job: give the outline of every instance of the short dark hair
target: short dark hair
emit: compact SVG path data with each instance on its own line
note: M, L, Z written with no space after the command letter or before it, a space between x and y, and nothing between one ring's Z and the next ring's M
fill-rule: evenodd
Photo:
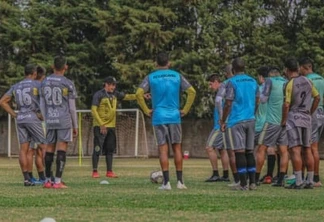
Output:
M245 69L245 63L243 59L239 57L237 58L235 58L232 62L232 68L234 71L235 72L243 72Z
M285 64L284 64L286 68L290 71L295 72L297 72L299 67L298 64L297 59L295 58L288 58L285 62Z
M55 70L56 70L60 71L64 69L64 68L67 63L67 59L63 56L56 56L54 59L54 66Z
M111 84L117 84L118 83L115 77L111 76L109 76L104 79L104 83Z
M33 74L35 71L36 73L37 67L35 64L27 64L24 69L25 76L27 76Z
M169 60L168 54L164 52L161 52L157 54L156 61L159 67L160 66L166 66L168 64Z
M258 75L259 75L265 78L268 77L269 73L269 67L267 66L262 66L258 68L257 71Z
M46 73L46 69L45 68L41 66L37 66L37 75L36 80L38 80L42 78Z
M215 73L212 73L214 74L209 74L211 75L207 76L206 81L211 82L217 81L220 82L220 78L219 74Z
M311 59L308 57L302 57L304 58L300 58L298 62L300 66L308 66L312 68L313 68L313 63L312 59Z

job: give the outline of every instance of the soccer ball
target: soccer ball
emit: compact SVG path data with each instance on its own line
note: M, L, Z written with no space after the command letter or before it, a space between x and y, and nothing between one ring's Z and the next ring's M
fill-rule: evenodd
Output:
M291 175L291 176L285 178L284 182L286 183L284 184L288 186L296 182L296 179L295 175Z
M163 180L163 175L162 171L152 171L150 175L150 180L152 183L161 184L162 184Z

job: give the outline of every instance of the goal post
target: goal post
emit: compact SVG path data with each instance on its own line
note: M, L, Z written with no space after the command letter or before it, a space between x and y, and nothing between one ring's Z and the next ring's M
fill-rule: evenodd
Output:
M117 109L116 114L116 137L117 141L116 146L116 152L115 156L120 157L148 157L148 153L149 155L144 115L139 109ZM81 165L83 157L92 156L93 146L93 126L92 128L93 119L91 114L91 110L77 110L78 122L79 127L78 130L78 136L70 143L67 152L67 156L74 156L79 158L79 165ZM19 154L19 146L16 133L16 126L13 122L10 114L8 117L8 157Z

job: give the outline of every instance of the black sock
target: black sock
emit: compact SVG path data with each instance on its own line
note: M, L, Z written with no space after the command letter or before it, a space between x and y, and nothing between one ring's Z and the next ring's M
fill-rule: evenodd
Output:
M45 174L47 178L50 178L52 175L52 173L51 169L54 157L54 153L52 153L46 152L45 157Z
M280 173L280 162L281 158L279 154L275 155L277 156L277 160L276 158L277 164L277 177L279 177Z
M100 157L98 152L93 152L92 157L92 164L93 170L97 170L98 166L99 160Z
M107 155L106 153L106 165L107 171L112 171L113 159L113 154L112 153L108 153Z
M238 173L236 172L237 173L233 173L233 176L235 183L238 183L240 180Z
M213 176L215 176L219 177L219 173L218 170L213 170Z
M260 178L260 173L255 173L255 181L258 182Z
M93 172L98 172L97 169L93 169Z
M256 165L255 158L253 152L249 152L249 151L245 153L247 165L247 170L249 177L249 183L252 184L254 183L255 185L256 179L256 174L255 176L256 172Z
M223 170L223 178L228 178L229 176L228 170Z
M285 172L280 172L279 175L277 183L282 183L286 174Z
M177 181L181 181L179 182L183 183L182 176L182 171L176 171Z
M45 180L45 178L44 171L40 171L42 172L38 172L39 180Z
M275 166L275 162L276 158L275 155L268 155L267 160L267 176L269 176L273 177L273 171Z
M315 183L318 182L319 182L319 175L314 175L314 178L313 179Z
M163 171L163 177L164 185L166 185L169 181L169 171Z
M55 177L60 178L61 178L63 173L66 161L66 152L61 150L59 150L58 152L57 150L56 166L56 173Z
M241 186L246 186L247 184L246 176L247 170L247 162L246 158L245 153L240 152L236 152L235 155L236 165L240 181Z
M25 181L27 180L31 180L30 179L28 172L26 171L27 172L23 172L23 176Z
M33 178L33 172L28 172L29 177L32 178Z

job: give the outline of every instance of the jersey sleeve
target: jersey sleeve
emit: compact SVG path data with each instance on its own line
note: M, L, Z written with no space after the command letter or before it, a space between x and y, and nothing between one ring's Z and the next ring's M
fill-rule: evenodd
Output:
M312 85L312 97L315 97L319 95L319 93L313 84Z
M77 94L75 86L73 82L71 81L69 81L68 86L68 90L69 94L68 95L69 99L75 99L77 98Z
M100 99L98 91L97 93L95 93L92 99L92 106L99 106L100 102Z
M226 84L225 83L221 83L221 84L217 92L216 97L217 99L217 97L221 97L223 99L225 95L226 91Z
M181 80L180 78L181 84L181 91L183 92L187 90L187 89L191 87L191 85L186 78L182 75L180 75Z
M225 99L228 100L234 100L235 95L235 91L232 83L230 82L232 81L229 81L226 86Z
M262 92L262 95L268 97L270 96L271 89L272 87L272 83L271 79L266 79Z
M285 101L283 102L288 103L290 104L292 99L292 94L293 84L293 80L295 79L292 79L286 84L284 93Z
M126 94L123 92L115 91L115 93L114 93L118 101L119 100L123 100L125 98Z
M11 86L9 90L4 94L11 97L12 97L14 93L15 85Z
M149 83L149 79L147 75L139 86L140 89L141 87L144 91L144 93L148 92L150 89Z

